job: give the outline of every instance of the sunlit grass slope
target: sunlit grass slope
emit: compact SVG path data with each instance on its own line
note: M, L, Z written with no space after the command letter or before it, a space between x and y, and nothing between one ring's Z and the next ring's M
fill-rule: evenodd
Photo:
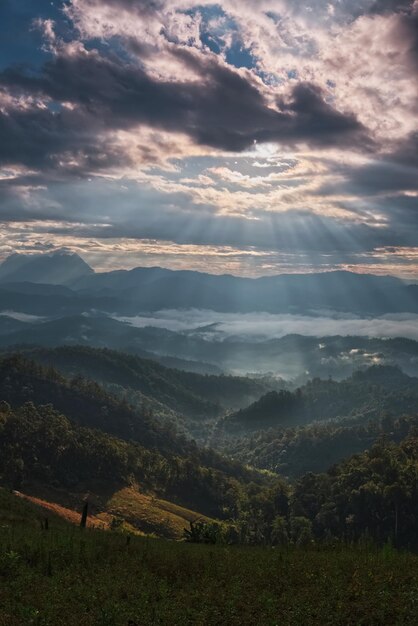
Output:
M48 532L41 529L34 506L5 492L0 492L0 626L156 626L272 626L277 625L313 626L404 625L418 623L418 558L413 555L369 548L276 549L245 547L194 545L132 536L128 543L127 534L89 529L83 531L52 515Z
M107 512L124 520L134 528L148 534L152 534L171 539L182 539L184 529L189 527L189 522L199 519L208 519L195 512L162 499L143 494L132 488L124 488L114 493L106 504Z
M133 488L125 487L100 496L90 495L90 511L87 522L88 528L97 528L108 530L113 527L125 530L136 534L153 536L176 540L182 539L185 528L189 528L190 521L211 519L198 513L163 499L142 493ZM82 495L66 494L62 491L45 487L32 488L31 494L18 492L12 498L12 506L8 506L9 498L8 492L0 488L0 521L11 516L10 521L21 519L23 513L32 520L39 519L39 525L52 515L52 519L59 518L72 524L79 525L80 521L80 511L82 507ZM19 504L16 500L22 500L27 506Z

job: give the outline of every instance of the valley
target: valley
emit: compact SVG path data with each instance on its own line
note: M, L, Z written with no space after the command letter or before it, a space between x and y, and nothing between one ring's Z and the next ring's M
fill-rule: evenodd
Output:
M325 598L314 607L310 593L310 567L323 573L315 592L323 594L331 576L341 606L337 623L348 624L359 606L353 579L358 568L364 578L366 562L375 562L381 573L361 586L374 604L401 563L412 573L416 565L418 429L418 342L407 336L366 335L376 317L361 318L353 306L348 320L340 312L286 313L287 318L260 310L248 316L248 302L237 312L204 309L152 310L151 285L161 294L161 281L187 281L190 277L157 270L97 276L74 257L62 254L57 265L70 276L59 285L47 259L32 265L13 259L0 274L0 498L2 505L0 576L22 587L31 576L44 581L38 599L26 594L21 605L5 594L0 612L8 624L25 624L25 610L34 624L72 624L58 616L64 605L47 603L46 597L65 575L77 589L80 567L100 579L93 563L97 558L111 603L100 608L91 602L86 624L168 624L253 624L255 619L274 625L280 615L284 624L301 624L309 612L311 624L328 624L335 604ZM221 618L215 614L217 603L200 604L171 582L180 575L177 560L198 585L199 593L219 594L219 581L228 578ZM137 582L123 583L126 602L116 600L110 586L110 569L120 570L124 561L122 580L142 562L143 602L150 603L151 613L133 601ZM354 322L365 325L361 335L313 335L327 318L334 329ZM242 600L247 583L231 565L234 560L244 569L263 570L252 594ZM413 327L414 308L397 301L404 311L395 321L401 331ZM382 619L390 619L394 599L389 595L380 607ZM291 323L302 324L313 334L285 334ZM414 612L414 605L405 600L401 608L407 621ZM262 581L270 571L275 587L262 590ZM6 282L23 271L34 281ZM296 577L300 579L297 607L291 599ZM413 584L404 580L401 593L415 594ZM82 511L87 505L87 528L79 529ZM219 278L207 281L208 299ZM18 533L26 533L28 541L22 548ZM170 597L183 606L169 608ZM80 551L88 552L89 566ZM288 587L280 582L286 572ZM389 306L382 315L394 315ZM152 585L160 589L157 601ZM283 601L277 605L278 587ZM365 290L375 283L366 279Z

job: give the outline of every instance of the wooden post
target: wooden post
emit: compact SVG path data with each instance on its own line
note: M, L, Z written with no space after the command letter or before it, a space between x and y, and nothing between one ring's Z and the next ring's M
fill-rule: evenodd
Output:
M84 504L80 522L80 528L85 528L87 524L88 510L88 502L87 500Z

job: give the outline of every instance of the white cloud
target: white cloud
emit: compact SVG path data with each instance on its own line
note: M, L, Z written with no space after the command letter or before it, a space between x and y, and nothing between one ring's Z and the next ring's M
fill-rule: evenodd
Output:
M217 325L204 331L199 334L209 340L214 339L243 338L248 341L262 341L268 339L279 338L289 334L298 334L308 336L326 336L343 335L372 337L379 338L402 337L418 340L418 315L408 314L387 315L375 318L363 318L329 312L328 315L279 315L264 313L234 314L191 309L193 310L166 310L158 312L151 316L139 316L128 318L118 318L137 327L153 326L179 332L199 329L212 324Z

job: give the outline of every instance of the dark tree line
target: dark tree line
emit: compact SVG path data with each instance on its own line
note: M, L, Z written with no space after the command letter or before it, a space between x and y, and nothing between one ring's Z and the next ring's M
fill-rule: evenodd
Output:
M310 425L274 430L261 431L228 443L225 447L225 452L244 463L280 474L294 479L308 472L325 472L329 467L354 454L364 452L383 436L396 443L402 441L414 428L418 427L418 413L414 415L407 415L397 418L385 413L380 418L369 420L364 416L357 418L349 418L321 423L317 422Z
M281 481L274 486L252 494L243 502L240 514L232 525L214 528L203 523L190 530L185 539L189 541L213 542L214 537L218 541L285 545L289 543L305 545L315 542L357 542L361 540L371 540L379 544L390 542L397 547L418 549L418 429L398 444L382 439L368 451L350 458L331 468L328 472L319 474L307 473L292 485Z

